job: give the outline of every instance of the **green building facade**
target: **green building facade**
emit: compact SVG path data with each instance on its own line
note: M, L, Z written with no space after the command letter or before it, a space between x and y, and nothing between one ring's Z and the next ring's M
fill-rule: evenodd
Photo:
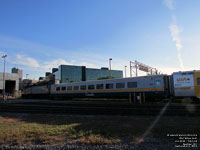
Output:
M119 70L108 70L108 68L95 69L93 68L87 68L84 66L80 66L64 65L60 65L57 72L54 73L55 75L56 80L59 80L60 82L61 83L76 82L92 80L97 80L101 78L110 76L110 75L115 78L122 78L123 76L123 71Z

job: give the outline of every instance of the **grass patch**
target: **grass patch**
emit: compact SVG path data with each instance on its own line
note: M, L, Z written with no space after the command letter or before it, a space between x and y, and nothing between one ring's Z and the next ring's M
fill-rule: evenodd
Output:
M140 139L152 123L156 117L138 117L106 116L71 116L59 115L29 114L0 114L0 144L57 144L62 145L67 143L70 144L80 143L83 144L121 144L119 143L137 144L144 139ZM178 134L182 133L187 134L192 134L194 133L200 135L200 117L162 117L154 127L148 134L147 136L162 139L167 139L167 134Z

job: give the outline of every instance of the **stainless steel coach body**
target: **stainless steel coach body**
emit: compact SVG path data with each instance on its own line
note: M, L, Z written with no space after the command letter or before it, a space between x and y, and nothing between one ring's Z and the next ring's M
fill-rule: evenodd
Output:
M200 97L200 71L186 71L184 72L177 72L172 74L173 78L174 92L174 96L177 97Z
M169 76L165 75L160 75L144 76L127 78L111 79L102 80L88 81L72 83L57 84L49 85L51 84L45 85L34 85L24 89L22 96L26 98L27 97L33 98L42 97L46 98L50 96L53 98L59 97L60 98L83 97L117 97L115 98L129 97L130 93L135 93L134 96L140 96L141 93L147 98L153 99L158 98L162 99L172 97L196 97L200 98L200 71L187 71L183 72L176 72Z
M145 76L128 78L112 79L100 80L92 81L88 81L72 83L60 84L56 84L51 86L51 96L54 97L107 97L128 97L129 93L144 93L148 97L167 97L169 93L169 87L167 79L168 79L166 75L155 75L151 76Z

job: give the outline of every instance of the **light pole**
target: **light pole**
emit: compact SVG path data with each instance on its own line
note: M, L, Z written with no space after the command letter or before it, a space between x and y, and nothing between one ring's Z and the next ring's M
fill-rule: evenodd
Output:
M128 66L125 66L125 79L126 77L126 67Z
M138 75L138 63L135 59L135 64L136 74L136 78Z
M5 55L1 57L4 59L4 67L3 80L3 100L5 100L5 62L7 55Z
M26 79L28 79L28 75L30 74L26 74Z
M130 77L132 77L132 62L130 60Z
M111 62L112 58L109 58L109 62L110 72L110 79L112 77L111 68Z

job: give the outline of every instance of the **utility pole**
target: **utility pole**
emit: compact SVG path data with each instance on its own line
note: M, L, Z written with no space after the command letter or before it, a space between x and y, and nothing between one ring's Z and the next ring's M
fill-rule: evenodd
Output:
M126 67L128 66L125 66L125 79L126 77Z
M110 72L110 79L112 77L111 68L111 62L112 58L109 58L109 62Z
M137 65L137 61L135 59L135 63L136 73L136 78L138 75L137 68L138 70Z
M7 55L5 55L1 57L4 59L4 67L3 80L3 100L5 100L5 62Z

